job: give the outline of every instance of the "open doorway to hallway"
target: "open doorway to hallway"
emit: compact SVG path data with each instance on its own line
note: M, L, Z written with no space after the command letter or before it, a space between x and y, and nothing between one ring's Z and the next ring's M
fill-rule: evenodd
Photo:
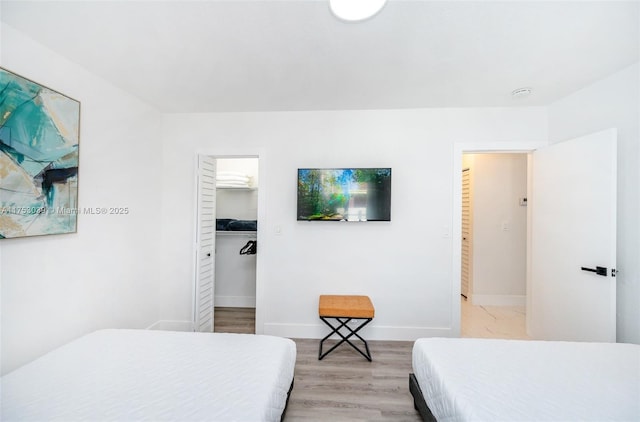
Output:
M461 337L512 338L526 338L526 314L527 200L527 153L476 153L462 155L462 227L461 250Z
M526 310L525 306L502 306L474 305L468 300L461 298L461 337L484 338L521 339L530 339L526 332Z

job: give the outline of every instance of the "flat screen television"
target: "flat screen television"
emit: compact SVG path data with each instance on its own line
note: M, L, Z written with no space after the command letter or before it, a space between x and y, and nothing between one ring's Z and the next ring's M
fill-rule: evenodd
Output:
M297 221L391 221L391 168L344 168L324 169L304 168L298 170L297 205Z

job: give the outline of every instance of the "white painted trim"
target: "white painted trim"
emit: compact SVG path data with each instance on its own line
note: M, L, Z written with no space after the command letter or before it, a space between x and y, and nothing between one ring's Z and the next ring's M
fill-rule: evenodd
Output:
M180 321L164 320L160 320L145 329L150 330L175 331L194 331L194 325L192 321Z
M194 186L193 204L193 219L192 240L192 258L191 263L192 307L191 311L192 325L192 331L195 331L197 316L196 318L197 300L197 282L196 278L198 269L197 262L198 257L197 248L198 217L199 193L198 185L199 179L199 154L197 152L194 156L193 167L193 182L192 186Z
M387 326L367 326L358 333L367 340L413 341L419 338L428 337L455 337L450 327L409 327ZM327 335L330 331L326 325L322 324L295 324L273 323L265 323L265 334L283 337L298 338L320 339Z
M473 294L471 299L472 305L491 306L526 306L526 295L483 295Z
M533 295L532 290L532 279L531 275L532 257L531 253L532 249L532 207L527 205L527 227L526 250L526 276L525 280L526 294L526 305L525 322L526 332L529 337L533 338L531 327L534 311L531 304ZM531 151L527 156L527 198L530 199L533 197L532 192L533 168L533 155Z
M267 170L268 162L266 153L264 149L257 149L259 159L258 178L259 182L258 195L257 224L258 224L257 239L258 245L265 245L264 241L268 228L266 224L266 210L268 186L268 181ZM256 334L264 334L264 326L266 311L266 294L267 288L266 284L268 279L267 274L264 268L266 264L261 253L259 248L256 257L256 292L255 315L255 328Z
M461 288L461 237L462 229L461 225L462 207L461 201L462 189L462 154L467 153L479 153L483 152L502 153L526 153L548 145L548 141L537 142L528 141L524 142L501 142L453 143L453 173L452 220L451 224L452 230L452 265L451 294L452 306L451 325L452 336L459 337L461 329L461 306L460 302Z
M256 296L216 296L214 299L214 306L219 307L228 307L251 308L255 308L256 304Z

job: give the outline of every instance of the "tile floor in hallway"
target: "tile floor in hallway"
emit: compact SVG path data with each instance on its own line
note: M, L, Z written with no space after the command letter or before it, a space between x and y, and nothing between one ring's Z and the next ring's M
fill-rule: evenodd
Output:
M472 305L470 301L461 298L461 337L486 338L519 339L531 339L526 333L526 328L525 321L526 315L524 306L486 306Z

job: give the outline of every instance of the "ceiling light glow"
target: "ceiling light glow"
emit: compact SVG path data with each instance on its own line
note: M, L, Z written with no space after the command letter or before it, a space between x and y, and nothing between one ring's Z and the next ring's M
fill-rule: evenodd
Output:
M345 21L354 22L361 21L372 17L378 13L384 6L387 0L329 0L330 8L333 14L340 19Z

